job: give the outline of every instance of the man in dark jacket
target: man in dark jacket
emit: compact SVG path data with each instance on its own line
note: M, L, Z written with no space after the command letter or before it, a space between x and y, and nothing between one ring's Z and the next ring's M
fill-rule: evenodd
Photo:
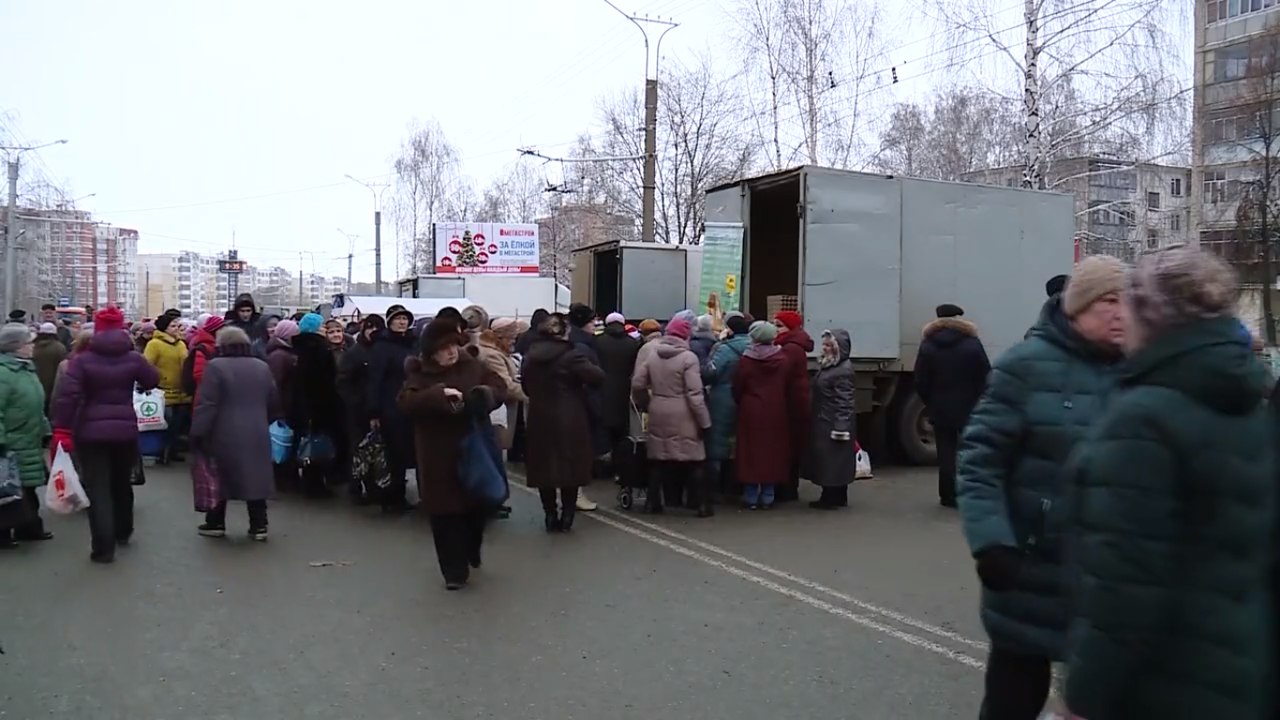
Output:
M986 673L982 720L1035 720L1042 709L1050 688L1051 662L1065 659L1067 629L1072 616L1063 553L1065 491L1062 470L1073 450L1098 418L1114 376L1124 332L1121 300L1126 266L1115 258L1095 256L1080 262L1065 292L1048 300L1030 337L996 359L985 390L963 430L957 465L957 487L964 532L983 587L981 617L992 643Z
M568 341L575 347L581 350L594 366L601 367L596 338L593 330L596 314L592 308L582 303L575 303L570 306L568 317L569 323ZM611 451L610 442L606 426L607 421L603 406L603 399L599 388L592 388L587 393L588 410L591 421L591 434L590 441L595 458L601 458ZM597 505L587 497L584 491L580 491L577 497L578 510L588 512L596 509ZM597 464L594 476L599 477L603 475L602 465Z
M237 327L246 332L252 340L256 340L260 335L261 329L259 324L261 317L252 295L248 293L242 293L236 297L232 308L225 315L224 319L228 325Z
M620 313L613 313L607 316L604 332L594 340L605 378L601 392L602 398L602 410L609 435L610 447L617 460L619 447L628 436L630 424L630 407L631 381L640 344L637 340L628 335L625 329L625 319Z
M56 329L56 334L58 339L63 345L65 349L69 351L73 340L72 334L69 328L62 324L58 319L56 306L51 303L42 304L40 322L53 324Z
M984 388L990 368L989 360L974 324L964 319L962 309L951 303L936 307L937 318L925 326L914 369L915 389L925 405L933 426L938 456L938 488L940 505L950 508L956 508L955 467L959 435Z

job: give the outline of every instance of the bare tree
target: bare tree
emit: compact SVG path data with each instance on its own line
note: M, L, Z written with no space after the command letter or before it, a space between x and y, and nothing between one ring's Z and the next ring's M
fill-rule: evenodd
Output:
M1190 15L1188 4L1142 0L1022 0L1023 23L1017 28L996 28L1003 14L993 11L987 0L938 0L935 4L947 27L962 41L952 46L969 54L976 43L986 44L997 57L997 64L1014 71L997 77L994 91L1021 95L1023 111L1023 186L1041 188L1053 185L1046 181L1053 159L1088 152L1155 159L1177 150L1152 146L1171 135L1161 130L1172 123L1184 129L1173 137L1185 136L1188 91L1182 80L1184 62L1175 49L1180 45L1179 29ZM992 76L989 65L981 67L983 76Z
M472 216L478 221L526 223L532 222L546 211L547 204L544 196L548 185L546 178L527 161L520 161L511 166L504 174L496 177L482 193L478 213Z
M927 160L931 153L929 145L928 112L915 103L905 102L896 105L885 128L880 134L880 145L875 164L883 172L914 177L928 177L931 163Z
M882 171L913 176L957 181L972 171L1009 165L1019 157L1021 137L1017 108L1004 98L980 88L952 87L934 96L927 109L911 102L898 104L881 135L876 165Z
M407 235L408 243L401 242L402 251L409 264L409 274L415 275L434 267L433 223L448 219L459 210L459 188L462 184L457 150L448 141L438 123L433 121L411 124L409 132L393 162L395 185L392 207L398 235L403 241ZM460 204L467 205L471 201L465 200Z

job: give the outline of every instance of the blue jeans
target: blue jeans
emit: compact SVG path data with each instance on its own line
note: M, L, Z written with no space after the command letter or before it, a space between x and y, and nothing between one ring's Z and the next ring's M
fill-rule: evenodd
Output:
M748 485L744 487L744 502L750 505L760 505L769 506L774 503L775 485Z
M187 435L190 427L193 408L191 404L183 404L179 405L167 405L165 409L165 416L167 424L165 458L176 452L179 439Z

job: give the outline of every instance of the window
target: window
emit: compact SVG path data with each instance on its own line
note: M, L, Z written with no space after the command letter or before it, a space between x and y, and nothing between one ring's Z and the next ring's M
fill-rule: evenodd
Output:
M1172 178L1170 182L1170 191L1172 197L1182 197L1182 178Z
M1249 49L1247 43L1242 43L1214 51L1214 82L1222 82L1244 78L1247 74L1249 66Z
M1147 208L1153 210L1160 210L1160 192L1147 192Z
M1181 215L1177 213L1169 215L1169 228L1171 232L1180 232L1181 228Z
M1159 248L1159 240L1158 231L1154 229L1148 229L1147 232L1147 241L1146 239L1147 249L1153 250Z
M1225 200L1227 180L1225 171L1221 170L1214 171L1205 171L1202 188L1202 192L1204 200L1210 203L1216 204Z

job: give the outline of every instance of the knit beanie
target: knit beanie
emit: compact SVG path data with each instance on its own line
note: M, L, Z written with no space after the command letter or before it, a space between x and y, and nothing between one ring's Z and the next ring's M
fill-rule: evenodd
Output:
M686 340L690 338L692 330L690 323L682 317L674 317L668 324L666 330L666 334L679 339Z
M1234 271L1223 259L1184 244L1141 256L1136 267L1127 275L1126 298L1135 322L1148 340L1172 328L1198 320L1232 315L1238 295L1238 278ZM1078 276L1073 274L1067 293L1078 283Z
M781 311L774 317L788 330L796 330L803 327L803 318L800 313L793 311Z
M519 324L514 318L506 317L494 319L490 328L495 335L500 339L507 342L514 340L519 331Z
M31 341L33 336L29 327L24 324L10 322L0 327L0 353L7 354L14 353L27 343Z
M674 314L672 319L683 319L689 323L691 327L693 326L696 321L696 315L692 310L684 309Z
M593 320L595 316L595 312L590 306L580 303L573 303L569 309L568 320L572 326L580 328L585 326Z
M298 323L291 320L281 320L276 326L272 336L283 341L287 341L300 333L300 328Z
M122 312L116 307L112 305L98 311L94 315L93 330L97 333L119 330L123 330L124 326L124 317Z
M219 330L225 325L225 319L216 315L209 315L199 327L211 335L216 335Z
M734 335L748 335L750 331L750 324L741 313L726 317L725 322L726 326L732 331Z
M661 331L661 325L656 319L645 319L639 324L638 329L642 336L646 336Z
M763 321L757 321L750 326L748 333L753 343L765 345L772 344L776 339L778 332L777 327L771 323Z
M623 324L625 325L626 321L625 317L620 313L614 312L608 314L606 318L606 325L616 323Z
M1063 310L1068 318L1074 318L1088 309L1095 302L1107 294L1123 292L1127 265L1115 257L1098 255L1087 257L1078 263L1062 296Z
M315 313L307 313L298 323L298 329L300 334L306 334L319 333L323 325L323 317Z
M156 329L159 331L167 333L175 318L170 315L162 315L155 321ZM97 315L95 313L95 324L101 323L97 319Z
M713 327L713 319L711 315L707 314L703 314L696 318L696 330L704 332L711 331Z

